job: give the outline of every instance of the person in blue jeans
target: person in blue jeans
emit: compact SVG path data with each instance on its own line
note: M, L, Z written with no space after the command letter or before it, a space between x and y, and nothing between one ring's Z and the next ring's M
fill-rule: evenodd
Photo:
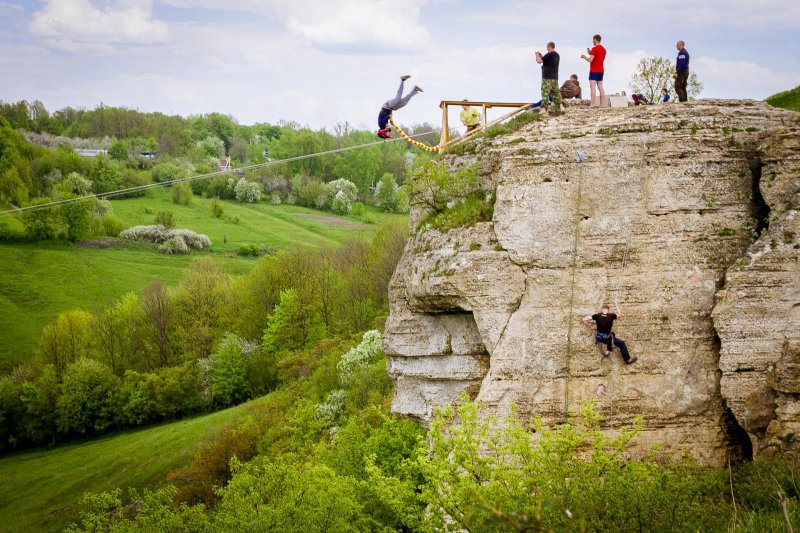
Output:
M378 121L379 129L377 133L379 137L384 139L391 138L390 131L388 124L393 112L403 107L409 102L412 97L418 93L423 92L421 88L415 85L412 91L403 97L404 82L412 76L408 75L403 75L395 98L388 100L383 104L378 116Z
M618 347L626 364L634 363L638 358L630 355L626 344L623 340L616 337L612 330L613 322L622 315L617 303L616 308L616 313L610 313L607 305L602 306L600 313L584 317L584 321L588 326L593 320L596 324L595 340L605 345L607 349L604 355L608 355L612 352L614 347Z

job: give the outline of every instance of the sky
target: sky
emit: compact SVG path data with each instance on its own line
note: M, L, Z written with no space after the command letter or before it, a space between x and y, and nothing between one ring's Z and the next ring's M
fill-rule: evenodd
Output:
M615 1L579 0L109 0L0 0L0 101L41 100L50 112L67 106L93 108L100 104L183 115L217 112L233 115L242 125L285 120L328 130L345 121L359 128L374 128L380 105L395 94L400 74L412 74L409 85L418 84L425 90L395 115L404 123L441 123L440 100L536 101L540 96L541 71L533 54L552 40L561 56L560 79L575 73L588 88L588 64L579 58L597 32L607 50L605 86L607 93L625 90L640 58L657 55L675 61L677 40L684 40L691 55L691 67L705 87L701 97L761 99L800 84L800 3L796 0L716 0L685 2L638 0Z

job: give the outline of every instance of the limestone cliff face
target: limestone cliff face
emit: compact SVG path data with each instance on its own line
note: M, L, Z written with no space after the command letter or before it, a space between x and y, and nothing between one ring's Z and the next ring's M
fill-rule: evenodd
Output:
M720 462L729 456L748 455L773 440L800 431L800 244L800 115L750 101L704 101L689 104L601 110L573 107L563 116L532 124L508 136L482 143L476 154L459 158L477 162L483 189L496 191L493 221L447 232L419 231L409 243L390 286L391 311L384 338L389 372L397 384L393 410L426 421L435 406L457 399L463 392L483 400L501 416L513 401L522 413L557 423L587 400L597 400L609 430L643 416L644 430L637 442L644 448L658 441L674 455L690 454L703 461ZM623 314L614 328L640 360L625 366L617 352L605 358L581 318L618 299ZM754 244L751 236L763 229Z

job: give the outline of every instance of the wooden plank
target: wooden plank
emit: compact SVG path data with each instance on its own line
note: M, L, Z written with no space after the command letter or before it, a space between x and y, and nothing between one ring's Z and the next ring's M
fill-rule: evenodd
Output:
M477 101L440 101L440 108L444 108L447 106L452 105L485 106L486 108L499 107L517 108L526 104L523 102L499 102Z
M443 110L441 134L439 146L445 146L449 141L449 136L448 113L448 107L444 105Z

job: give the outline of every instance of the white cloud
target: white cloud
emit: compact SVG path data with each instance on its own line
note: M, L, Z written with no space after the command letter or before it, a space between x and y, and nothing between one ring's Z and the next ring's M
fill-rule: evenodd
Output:
M107 54L118 45L128 44L149 45L167 43L170 38L169 28L164 22L152 19L152 0L118 0L110 2L102 9L95 7L90 0L45 0L45 6L34 14L29 28L33 35L44 38L50 45L70 51L103 54Z
M701 57L691 60L691 67L705 87L703 95L727 98L746 98L761 99L780 91L789 89L800 85L800 73L777 72L752 62L742 61L724 61L709 57Z
M503 4L496 4L484 12L467 14L465 18L473 21L550 30L551 35L563 30L587 31L589 39L593 33L610 34L621 31L646 33L649 29L658 30L671 27L678 34L689 29L715 29L729 27L753 30L758 29L796 29L800 24L800 4L794 0L761 0L757 3L747 0L709 0L679 3L649 0L598 3L594 0L572 0L569 4L569 13L565 12L563 0L513 0Z
M258 14L275 19L296 37L318 44L376 44L387 47L417 49L429 44L430 37L427 31L419 22L420 9L431 2L427 0L329 0L324 2L317 0L266 0L262 1L248 0L230 0L222 4L215 0L164 0L169 5L182 8L202 8Z
M3 1L0 1L0 13L7 12L20 12L24 11L24 7L20 5Z

